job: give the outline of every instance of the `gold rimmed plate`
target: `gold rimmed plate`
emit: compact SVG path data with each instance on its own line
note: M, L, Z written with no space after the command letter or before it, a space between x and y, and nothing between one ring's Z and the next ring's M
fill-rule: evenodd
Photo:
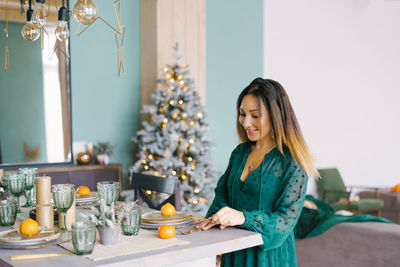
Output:
M60 232L40 232L34 235L30 236L20 234L16 229L0 232L0 243L7 244L23 245L36 244L44 243L52 241L58 239L60 236Z
M173 216L168 217L166 216L161 215L160 211L154 211L152 212L146 213L142 215L142 222L146 223L155 224L166 224L185 222L191 220L191 215L185 212L178 212Z

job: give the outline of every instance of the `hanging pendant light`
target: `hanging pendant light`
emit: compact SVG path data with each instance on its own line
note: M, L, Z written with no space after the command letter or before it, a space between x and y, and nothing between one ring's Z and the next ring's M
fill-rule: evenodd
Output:
M64 0L62 2L62 8L61 6L58 12L58 22L57 27L55 31L56 38L60 41L64 41L68 39L70 34L68 27L68 10L65 6Z
M83 25L88 25L94 22L94 21L97 17L98 13L98 10L94 0L78 0L74 7L73 12L73 14L76 20L80 23L85 24Z
M45 4L45 0L36 0L36 3L34 9L34 13L32 19L33 23L35 23L39 25L37 26L43 27L46 25L47 21L46 11Z
M33 24L32 17L34 12L31 7L31 1L33 0L29 0L29 8L27 12L27 22L22 29L21 33L24 39L31 41L34 41L38 39L40 35L40 29L38 25L34 23Z

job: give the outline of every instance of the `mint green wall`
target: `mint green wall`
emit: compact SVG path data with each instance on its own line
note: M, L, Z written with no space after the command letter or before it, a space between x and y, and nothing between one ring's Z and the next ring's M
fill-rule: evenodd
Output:
M4 38L1 39L0 46L0 136L3 163L8 163L25 162L24 142L27 142L30 147L33 148L40 144L40 154L37 161L41 162L46 161L47 155L46 150L44 109L42 59L40 39L33 42L23 39L21 32L23 24L17 23L9 23L8 28L9 36L8 41L10 56L10 66L9 71L4 70L5 45ZM3 37L4 22L0 22L1 37Z
M115 153L111 158L111 162L123 163L124 171L128 171L133 159L133 144L131 140L138 128L139 124L140 81L139 76L140 71L139 66L140 61L139 42L139 0L121 1L121 12L122 22L127 26L124 43L124 55L127 74L117 77L117 49L113 31L99 20L80 36L75 35L78 24L73 18L71 24L71 75L72 107L72 120L73 140L78 141L91 141L95 143L102 141L109 141L115 145ZM114 26L118 25L114 16L113 1L96 1L100 15Z
M207 51L206 60L206 104L210 129L209 135L216 147L213 157L217 170L224 171L227 165L231 151L238 145L238 139L236 135L235 122L236 112L235 107L237 98L242 89L246 86L256 77L261 77L263 72L263 0L246 1L234 0L206 0L206 47Z
M116 47L113 33L102 22L97 22L80 37L74 35L78 23L72 22L71 52L72 105L73 137L75 141L82 140L97 142L107 140L116 145L116 151L111 161L123 163L124 171L128 171L134 157L133 144L131 140L139 126L139 100L140 96L139 65L140 61L139 42L139 0L133 1L121 1L122 19L127 26L125 44L124 48L127 72L126 76L117 77L116 70ZM237 140L235 130L235 104L236 98L242 89L255 77L262 75L262 13L263 7L262 0L248 1L208 0L206 4L207 94L207 111L210 124L210 135L216 146L213 156L217 168L220 172L225 169L231 150L236 146ZM100 14L108 20L113 21L113 11L111 2L105 1L96 1Z

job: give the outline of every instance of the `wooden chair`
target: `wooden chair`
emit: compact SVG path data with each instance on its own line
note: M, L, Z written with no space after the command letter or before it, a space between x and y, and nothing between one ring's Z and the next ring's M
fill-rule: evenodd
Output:
M372 187L358 186L348 186L346 187L339 172L337 168L329 168L327 169L320 169L318 170L321 176L321 179L317 181L318 192L321 199L325 201L331 205L335 210L348 210L354 213L364 213L377 212L378 217L381 217L381 209L384 204L383 200L379 198L378 191L379 188ZM363 198L357 201L350 201L351 192L354 188L367 188L375 191L375 198Z
M181 195L180 182L178 179L170 178L165 178L161 177L131 172L131 185L134 189L135 195L135 200L138 200L139 204L145 203L151 208L155 209L160 210L162 206L168 202L175 206L175 210L181 210ZM165 200L161 203L157 203L153 200L146 194L145 190L155 191L156 192L169 194L170 196Z

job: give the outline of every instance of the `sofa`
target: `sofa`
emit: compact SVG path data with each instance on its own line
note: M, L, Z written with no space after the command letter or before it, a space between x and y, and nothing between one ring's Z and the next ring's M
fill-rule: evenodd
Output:
M335 225L323 234L309 238L301 239L296 239L296 245L298 264L299 267L342 266L349 267L373 267L400 266L400 259L399 255L400 249L400 225L394 224L375 222L348 222Z

